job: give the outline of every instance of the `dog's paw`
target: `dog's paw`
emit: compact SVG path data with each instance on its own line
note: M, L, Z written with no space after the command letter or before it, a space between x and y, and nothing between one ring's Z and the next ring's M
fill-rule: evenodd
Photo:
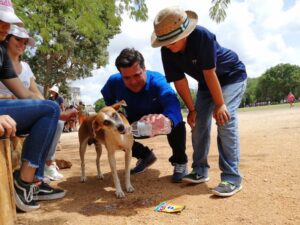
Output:
M115 192L117 198L124 198L125 196L124 192L121 190L116 190L116 194Z
M101 180L105 179L104 178L103 174L99 174L101 175L97 175L97 179Z
M85 176L81 176L80 181L81 182L83 183L87 181L87 177Z
M126 187L126 191L129 193L135 192L133 191L135 190L133 186L130 185Z

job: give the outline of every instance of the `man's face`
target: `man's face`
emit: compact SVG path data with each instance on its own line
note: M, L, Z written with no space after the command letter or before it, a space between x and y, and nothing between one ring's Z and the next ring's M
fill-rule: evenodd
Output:
M145 85L146 83L146 70L145 68L141 68L137 61L135 64L134 64L130 67L124 68L122 67L119 69L122 76L122 80L124 81L126 87L132 91L132 92L137 93L141 91Z
M0 41L6 40L5 39L6 37L10 28L10 24L2 21L0 19Z

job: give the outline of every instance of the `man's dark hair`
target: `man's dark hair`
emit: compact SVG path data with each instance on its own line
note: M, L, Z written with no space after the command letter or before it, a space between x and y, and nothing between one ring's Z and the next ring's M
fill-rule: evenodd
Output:
M144 59L141 53L133 48L125 48L125 50L124 48L116 59L115 64L115 65L120 72L120 68L123 68L130 67L137 62L138 62L141 68L145 68Z

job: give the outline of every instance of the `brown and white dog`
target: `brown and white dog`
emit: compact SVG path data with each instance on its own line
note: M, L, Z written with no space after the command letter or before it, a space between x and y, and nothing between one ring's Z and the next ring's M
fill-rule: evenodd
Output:
M86 150L87 144L95 144L95 147L97 155L96 159L97 175L98 179L104 179L100 169L100 158L102 151L102 144L106 147L108 154L108 158L114 182L116 190L116 194L117 198L123 198L125 195L121 187L116 168L115 151L118 150L123 150L125 153L125 184L127 192L133 192L134 189L130 181L130 163L132 155L133 136L130 131L130 124L124 115L118 112L121 106L126 106L126 101L121 101L111 106L107 106L103 108L95 115L85 118L79 129L79 138L80 146L79 150L81 162L81 182L85 182L88 178L85 175L85 163L84 158Z

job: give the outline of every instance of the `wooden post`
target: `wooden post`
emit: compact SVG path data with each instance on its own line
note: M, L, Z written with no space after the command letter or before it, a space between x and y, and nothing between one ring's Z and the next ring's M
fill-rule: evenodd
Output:
M11 155L10 140L8 139L0 139L0 225L11 225L15 224L16 218L16 210L14 192L13 181L12 168Z

